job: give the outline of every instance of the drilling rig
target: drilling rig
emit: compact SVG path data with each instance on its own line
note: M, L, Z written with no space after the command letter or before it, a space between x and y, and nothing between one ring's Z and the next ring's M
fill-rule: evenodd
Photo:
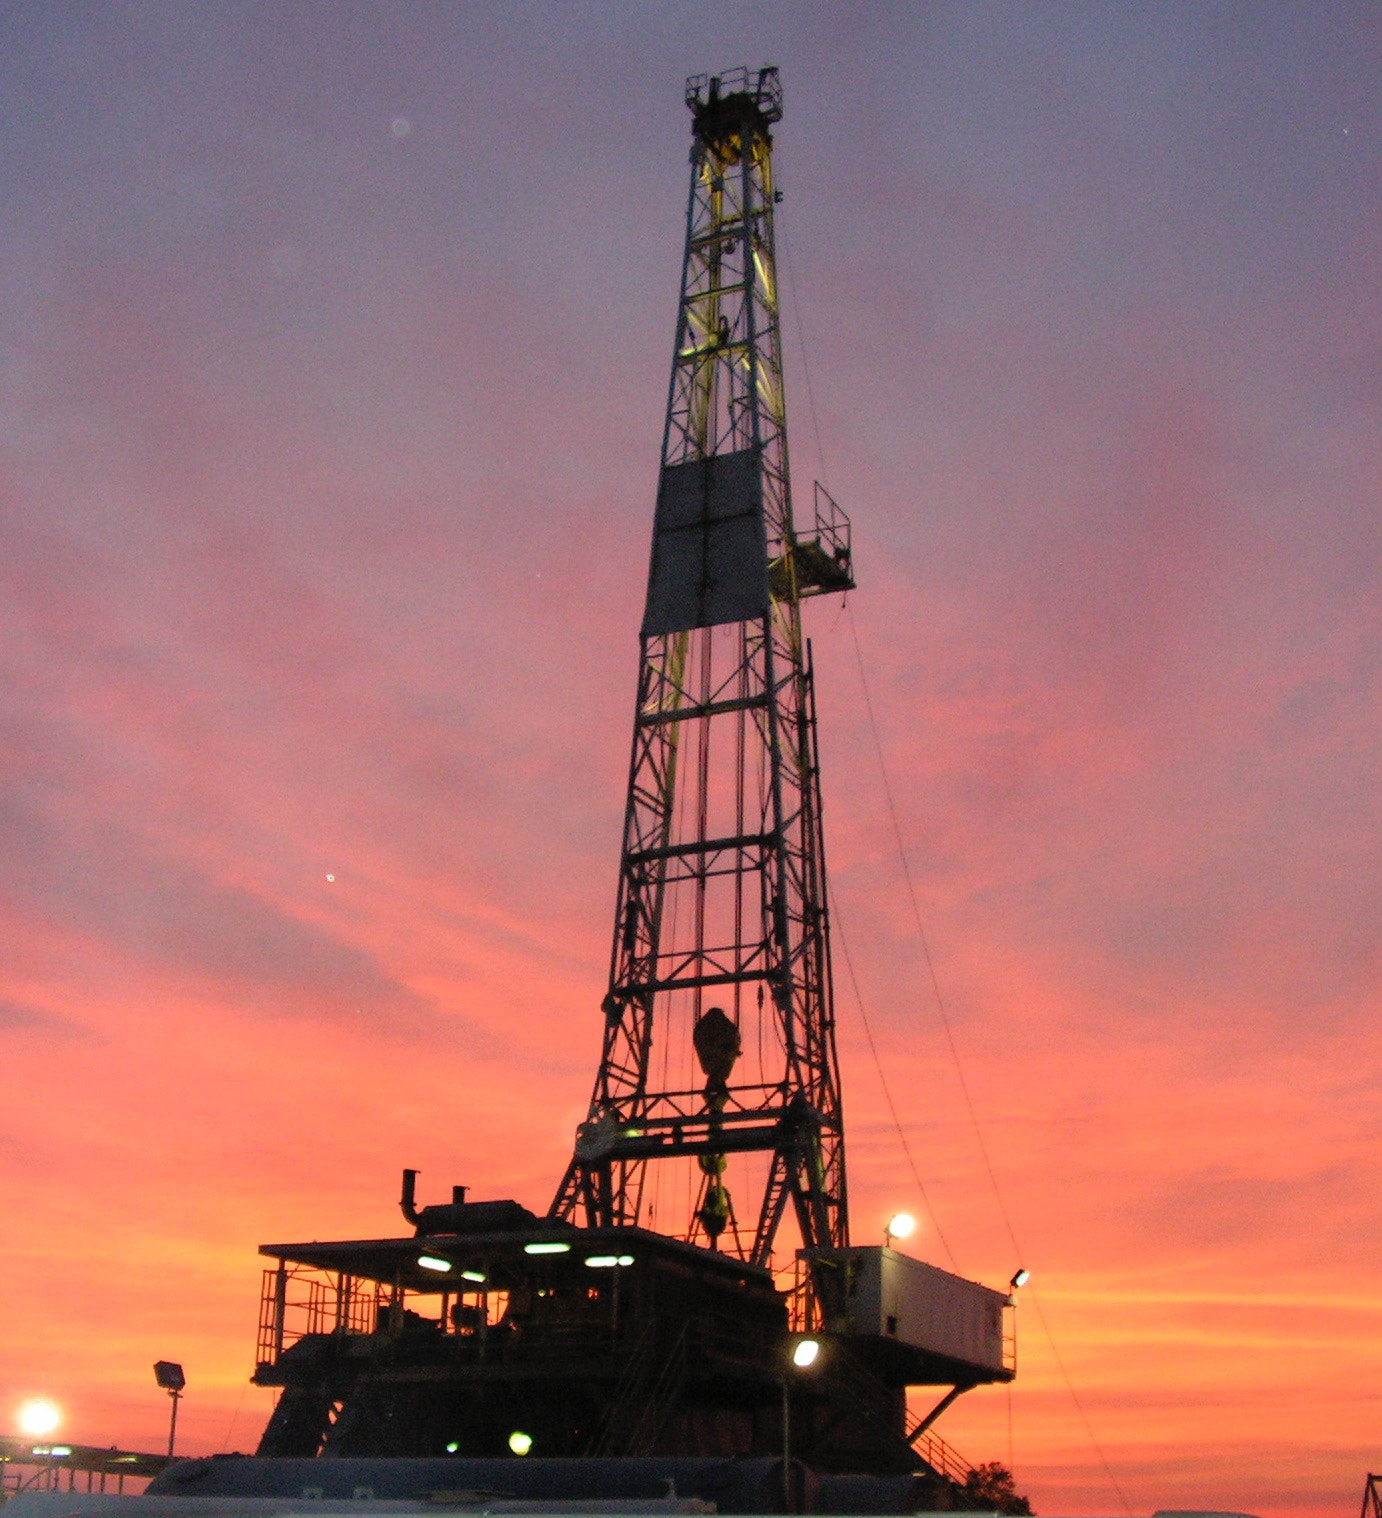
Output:
M802 1246L821 1251L848 1243L844 1140L835 1045L813 686L800 602L812 594L853 589L848 521L818 486L815 532L797 535L790 486L775 251L771 128L783 111L776 71L690 79L693 144L680 299L640 650L640 669L602 1055L590 1109L551 1214L590 1226L632 1226L656 1212L672 1232L766 1268L789 1201ZM668 1160L700 1172L689 1217L667 1219L675 1192L658 1184ZM731 1157L763 1157L736 1200L726 1179Z
M954 1499L966 1467L930 1432L935 1417L965 1389L1013 1379L1009 1297L884 1247L850 1242L811 650L802 635L802 601L855 586L848 518L818 484L809 528L799 530L790 489L774 225L773 129L783 115L776 69L739 70L687 81L692 151L681 282L640 656L602 1049L587 1117L548 1212L540 1216L510 1199L418 1204L415 1171L404 1171L401 1210L413 1231L402 1238L268 1245L255 1382L282 1390L251 1467L289 1470L286 1487L316 1494L414 1495L428 1484L555 1497L711 1492L722 1510L911 1511L929 1481L928 1506L963 1505ZM726 1488L723 1469L773 1471L750 1496ZM944 1388L933 1410L909 1419L909 1386Z

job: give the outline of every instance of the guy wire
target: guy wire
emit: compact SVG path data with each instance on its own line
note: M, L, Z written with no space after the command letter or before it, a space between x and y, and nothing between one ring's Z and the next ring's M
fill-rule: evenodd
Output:
M852 607L846 609L871 735L913 917L936 1006L967 1112L998 1209L1018 1262L1024 1259L1002 1192L964 1072L921 916L915 887L884 754ZM1112 1487L1129 1518L1133 1512L1081 1403L1038 1297L1029 1284L1027 1288L1046 1339L1091 1444Z

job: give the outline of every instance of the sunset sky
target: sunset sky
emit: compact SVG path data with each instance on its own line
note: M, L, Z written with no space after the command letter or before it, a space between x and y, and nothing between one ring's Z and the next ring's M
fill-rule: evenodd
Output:
M1382 6L1367 3L805 3L6 0L0 38L0 1433L28 1393L55 1397L71 1440L159 1449L168 1413L151 1362L184 1363L183 1450L253 1449L271 1404L251 1373L262 1241L396 1234L401 1167L433 1202L455 1181L544 1210L569 1154L598 1053L644 583L683 233L690 72L778 63L788 405L798 502L819 477L854 518L858 593L812 604L832 894L858 991L836 961L855 1235L872 1243L896 1206L924 1211L868 1046L866 1015L932 1212L911 1250L997 1286L1027 1266L1016 1388L974 1391L939 1426L969 1460L1003 1460L1043 1514L1219 1507L1273 1516L1349 1513L1382 1454L1381 814L1375 771L1382 703ZM997 1183L996 1196L950 1058L893 831L889 786L938 982Z

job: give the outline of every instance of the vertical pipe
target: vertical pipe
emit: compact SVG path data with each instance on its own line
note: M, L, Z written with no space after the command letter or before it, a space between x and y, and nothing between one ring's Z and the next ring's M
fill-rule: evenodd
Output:
M790 1399L788 1378L784 1375L781 1380L782 1394L782 1421L783 1443L782 1473L783 1495L783 1513L790 1513L792 1509L792 1501L790 1467Z
M273 1339L275 1362L282 1355L284 1344L284 1331L286 1311L287 1273L286 1263L280 1259L275 1281L275 1305Z

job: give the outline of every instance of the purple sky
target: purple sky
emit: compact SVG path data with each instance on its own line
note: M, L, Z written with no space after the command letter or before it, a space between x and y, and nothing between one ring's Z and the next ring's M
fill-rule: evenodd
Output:
M1062 1363L1131 1508L1215 1506L1282 1515L1337 1512L1379 1460L1379 815L1382 115L1382 12L1375 3L755 5L9 4L0 11L0 987L2 1268L11 1315L0 1350L0 1428L31 1390L60 1397L72 1439L157 1445L165 1410L146 1367L159 1356L188 1364L188 1450L251 1447L268 1407L249 1374L260 1241L392 1231L398 1169L546 1206L593 1074L684 205L687 73L776 62L787 92L779 140L789 404L799 503L817 475L854 516L858 595L813 606L832 877L841 925L912 1153L959 1269L1001 1283L1016 1264L948 1058L907 897L854 651L857 635L923 921L994 1167ZM1122 1511L1037 1316L1024 1305L1018 1388L962 1400L943 1427L970 1459L1009 1459L1040 1511ZM916 1197L851 986L839 998L857 1233ZM97 1225L96 1267L70 1244L77 1222ZM930 1223L916 1252L950 1262Z

